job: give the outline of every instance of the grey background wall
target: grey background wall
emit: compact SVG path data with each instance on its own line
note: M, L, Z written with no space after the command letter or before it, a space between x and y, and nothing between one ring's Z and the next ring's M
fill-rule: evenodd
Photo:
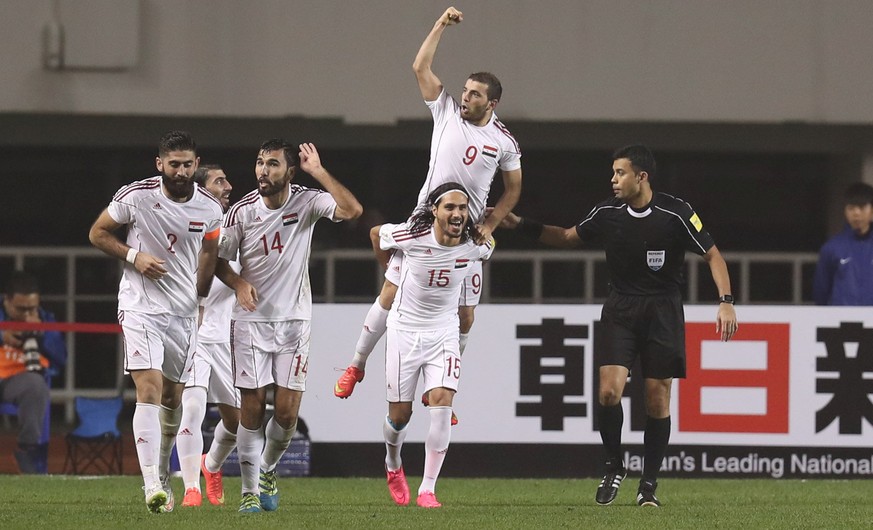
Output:
M873 83L868 54L873 47L873 10L868 0L472 0L456 2L465 14L465 23L451 29L441 46L435 68L449 87L458 88L470 71L489 69L501 75L507 94L499 109L504 119L568 120L862 123L873 121L873 106L868 89ZM0 108L7 111L222 116L275 116L340 117L349 122L388 123L422 116L410 64L424 35L449 2L426 0L250 0L4 0L0 5L0 47L3 58L3 82L0 86ZM116 71L43 71L41 33L45 24L55 19L68 28L68 53L87 68L89 53L97 63L108 55L129 56L127 68Z
M841 225L840 193L847 182L862 179L873 182L873 74L867 55L873 47L873 10L868 0L596 0L470 0L457 3L466 20L446 33L433 67L455 96L470 72L486 68L500 75L506 90L497 112L519 140L524 153L525 188L518 211L558 224L574 223L608 193L610 153L617 146L641 140L655 149L661 168L656 187L682 196L697 208L724 250L814 250ZM368 215L357 225L323 227L321 244L367 247L366 223L400 219L409 212L427 164L431 117L421 101L410 66L421 41L448 3L429 0L251 0L3 0L0 4L0 179L7 202L0 213L0 245L87 244L87 227L120 185L154 174L155 145L160 134L175 127L193 131L204 159L226 165L235 185L235 198L253 188L252 161L260 141L277 136L317 142L327 165L361 198ZM45 69L43 31L55 21L66 30L65 69Z

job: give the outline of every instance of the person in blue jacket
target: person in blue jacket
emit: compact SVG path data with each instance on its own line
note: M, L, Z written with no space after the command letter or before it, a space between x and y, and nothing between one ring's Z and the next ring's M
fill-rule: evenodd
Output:
M0 350L0 402L9 402L17 405L19 426L18 449L13 452L21 473L47 473L47 443L41 443L43 426L50 396L46 373L53 374L66 363L67 353L63 335L57 331L6 330L2 331ZM0 321L37 322L56 322L54 315L40 307L40 289L35 277L25 272L15 271L9 277L4 291L2 308L0 308Z
M873 187L865 183L859 182L850 185L844 193L845 203L844 211L847 223L843 230L829 239L821 248L814 279L813 292L814 302L818 305L849 306L864 306L873 305L873 235L871 235L871 223L873 223Z

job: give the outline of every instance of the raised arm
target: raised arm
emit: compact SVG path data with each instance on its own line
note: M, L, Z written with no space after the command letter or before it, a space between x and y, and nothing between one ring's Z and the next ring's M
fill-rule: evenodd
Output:
M115 232L123 226L115 221L109 213L107 208L103 210L93 224L89 232L89 239L92 245L108 255L132 264L138 272L153 280L157 280L163 277L168 271L163 267L164 261L144 252L136 251L121 241L115 236Z
M732 294L729 275L726 263L716 246L714 244L706 253L703 257L708 264L715 284L718 291L719 297ZM726 341L731 339L738 329L738 324L734 306L730 303L720 303L717 316L716 328L716 332L721 334L721 340Z
M442 33L447 26L460 23L463 19L463 14L453 7L449 7L439 18L432 29L423 42L414 60L413 69L418 82L421 93L425 101L431 101L436 100L443 88L442 83L432 70L432 64Z
M333 198L337 205L334 216L334 220L349 220L357 218L363 213L363 208L354 195L328 172L321 164L320 157L313 143L309 143L300 144L300 165L301 169L316 179Z

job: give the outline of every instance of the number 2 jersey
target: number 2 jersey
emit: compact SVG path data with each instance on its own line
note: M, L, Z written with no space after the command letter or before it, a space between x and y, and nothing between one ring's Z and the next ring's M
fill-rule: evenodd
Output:
M196 317L198 313L196 275L199 264L199 253L204 238L218 237L223 212L220 203L206 190L195 184L192 198L182 204L164 196L160 175L126 185L116 193L108 207L108 213L117 223L129 226L126 241L130 247L163 260L167 274L160 280L151 280L139 273L132 264L125 263L119 287L118 309L156 314L169 314L181 317Z
M416 232L410 232L408 223L398 224L384 224L380 229L380 246L383 250L398 249L404 254L397 291L388 318L388 325L395 329L408 330L428 330L448 328L455 328L459 325L457 312L461 286L470 266L476 261L489 259L494 249L494 239L482 245L477 245L470 240L453 247L443 246L436 241L432 226Z
M476 224L483 219L486 205L493 178L498 170L511 171L521 168L521 154L518 144L508 130L493 113L489 122L483 126L474 125L461 118L459 105L444 88L436 100L426 102L433 115L434 123L428 174L418 196L418 205L425 204L428 196L433 189L447 182L459 182L468 192L470 218Z
M291 184L287 200L279 209L270 210L257 190L250 192L229 209L225 217L219 249L219 257L229 261L239 258L241 268L240 275L256 289L258 298L256 311L246 312L238 303L234 303L233 320L256 322L277 322L291 320L310 320L312 300L308 267L311 250L311 242L315 223L322 218L333 219L336 203L330 194L324 191Z

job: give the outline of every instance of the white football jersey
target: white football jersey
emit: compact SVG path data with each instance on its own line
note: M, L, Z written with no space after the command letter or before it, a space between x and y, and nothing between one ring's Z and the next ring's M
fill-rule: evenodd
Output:
M240 275L256 289L258 298L257 309L252 312L245 311L238 303L234 303L233 320L256 322L271 322L311 319L311 293L308 267L311 250L311 242L315 223L321 218L333 219L337 204L330 194L324 191L291 184L287 202L276 210L269 210L257 190L250 192L230 208L226 214L219 249L219 256L230 261L238 256L241 267Z
M166 197L162 190L161 176L156 176L124 186L116 193L108 207L108 213L115 221L128 227L127 244L133 248L164 260L163 266L168 272L161 280L150 280L138 272L131 264L125 263L119 289L119 310L126 310L196 318L198 311L196 280L199 253L205 236L218 237L222 216L222 206L209 192L195 184L193 197L185 203L178 203Z
M230 325L232 309L235 299L235 292L218 279L214 277L209 294L204 303L204 310L202 323L198 331L198 343L230 343ZM240 272L240 264L235 261L230 261L229 265L236 272Z
M458 326L458 301L462 284L470 265L477 260L488 260L494 249L493 239L483 245L477 245L470 240L453 247L443 246L436 241L432 228L416 232L410 232L408 223L398 224L384 224L380 229L380 245L383 250L398 249L404 253L397 292L388 317L388 325L396 329L409 330L432 330Z
M481 127L470 123L460 117L460 105L443 89L436 101L426 102L433 115L434 123L428 174L418 196L418 205L424 204L432 190L447 182L458 182L465 187L469 195L469 206L470 218L475 222L480 222L483 218L492 181L498 170L511 171L521 168L521 153L518 144L508 130L493 113L489 122Z

